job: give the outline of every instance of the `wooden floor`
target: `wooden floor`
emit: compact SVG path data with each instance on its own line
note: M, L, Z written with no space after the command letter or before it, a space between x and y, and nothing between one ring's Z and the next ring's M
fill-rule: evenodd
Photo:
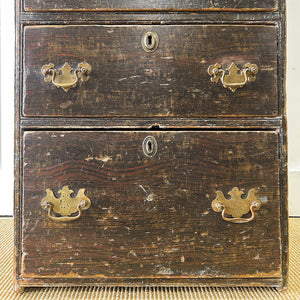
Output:
M65 300L70 299L101 299L109 300L118 299L118 300L129 299L140 300L147 299L169 300L208 299L255 299L259 300L270 299L283 299L300 300L300 218L290 218L290 263L289 284L288 291L280 292L272 288L175 288L147 288L143 289L137 288L102 288L98 287L78 288L27 288L24 293L20 295L16 295L13 290L13 218L0 218L0 300L13 299L26 299L30 300L41 299L50 299L52 300L61 299Z

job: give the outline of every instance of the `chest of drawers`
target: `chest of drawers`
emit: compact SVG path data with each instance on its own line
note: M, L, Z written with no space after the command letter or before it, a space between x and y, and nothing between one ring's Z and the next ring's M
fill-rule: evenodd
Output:
M287 286L287 225L286 126L285 103L285 2L280 0L248 1L190 1L180 0L158 1L55 0L51 1L20 0L16 2L17 16L15 126L15 287L17 291L30 286L100 285L123 286L200 286L271 286L282 288Z

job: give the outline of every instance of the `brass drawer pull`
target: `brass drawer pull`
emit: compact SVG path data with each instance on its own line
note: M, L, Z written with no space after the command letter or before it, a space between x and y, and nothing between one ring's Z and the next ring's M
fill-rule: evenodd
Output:
M255 189L250 189L246 199L241 198L241 195L245 193L239 190L236 186L228 193L232 198L229 200L225 198L223 192L217 190L217 197L213 200L212 205L212 209L216 212L222 212L222 218L226 221L237 223L246 223L252 221L255 217L254 211L259 209L261 206L261 202L255 195ZM251 211L251 218L241 218L243 215L249 213L247 212ZM230 215L234 218L227 218L226 215Z
M244 68L240 70L235 64L236 63L231 63L230 67L226 70L222 69L221 64L217 63L214 65L210 65L208 69L208 73L211 77L211 81L216 83L220 80L222 84L225 88L229 88L234 93L238 88L242 88L247 82L255 81L256 77L254 76L258 73L258 69L257 65L249 63L245 64Z
M87 209L90 207L91 203L90 199L84 195L85 189L80 189L76 197L74 198L70 195L74 192L67 187L69 186L65 186L57 192L62 196L60 198L56 198L53 193L52 189L46 189L47 196L41 200L41 205L44 209L48 211L48 215L52 220L66 222L75 220L81 217L82 211ZM56 214L62 215L59 217L52 214L52 209ZM77 211L77 215L71 216L72 214L76 213Z
M148 31L144 33L142 39L142 45L143 49L147 52L153 52L157 49L159 41L158 36L158 34L154 31Z
M81 62L72 74L73 68L66 62L61 69L57 71L54 67L56 66L51 63L43 66L41 70L42 73L45 78L44 79L45 82L52 82L56 86L63 89L66 93L71 87L76 87L79 80L86 81L89 79L89 75L92 69L90 65L85 62Z

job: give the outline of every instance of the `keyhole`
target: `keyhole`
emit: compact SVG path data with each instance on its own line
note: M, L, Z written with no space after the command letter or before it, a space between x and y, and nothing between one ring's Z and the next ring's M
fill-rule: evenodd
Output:
M152 46L152 35L150 35L152 34L148 35L147 39L148 41L148 46Z
M148 141L147 145L148 149L148 152L151 153L152 151L152 145L151 141Z

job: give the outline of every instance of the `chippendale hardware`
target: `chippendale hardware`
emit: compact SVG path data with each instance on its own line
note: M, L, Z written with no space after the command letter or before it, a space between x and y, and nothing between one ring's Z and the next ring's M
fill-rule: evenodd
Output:
M60 70L54 69L55 65L51 63L42 67L41 71L44 77L44 82L52 82L56 86L63 89L66 93L71 87L76 87L79 80L86 81L89 79L89 75L92 69L90 65L84 62L79 63L77 68L73 71L72 67L66 62Z
M152 136L147 136L143 141L142 146L144 154L149 157L152 157L156 155L158 149L158 145L156 139Z
M212 209L216 212L222 212L222 218L226 221L237 223L246 223L252 221L255 217L254 211L259 209L261 206L261 202L255 195L255 189L250 189L246 199L241 198L241 195L245 193L239 190L236 186L228 193L232 198L229 200L225 198L223 192L217 190L217 197L213 200L212 205ZM249 213L247 212L251 211L251 218L241 218L243 215ZM229 218L225 215L230 215L234 218Z
M59 221L67 222L68 221L72 221L77 219L82 215L82 210L86 210L90 207L91 203L90 199L85 195L85 189L80 189L76 197L71 197L71 195L74 192L67 187L69 186L65 186L57 192L62 196L60 198L56 198L53 193L51 189L46 189L47 196L41 200L41 205L44 209L48 211L48 215L52 220ZM53 215L52 211L58 214L62 216L57 216ZM70 216L75 213L78 214L74 216Z
M157 49L159 41L158 36L158 34L154 31L148 31L144 33L142 39L142 45L143 49L147 52L153 52Z
M231 63L230 67L226 70L222 69L221 64L217 63L214 65L210 65L208 69L208 73L211 77L211 81L216 83L220 80L224 87L230 89L233 93L239 88L243 87L247 82L255 81L256 77L254 76L258 73L258 69L257 65L249 63L245 64L244 69L240 69L234 64L236 63Z

